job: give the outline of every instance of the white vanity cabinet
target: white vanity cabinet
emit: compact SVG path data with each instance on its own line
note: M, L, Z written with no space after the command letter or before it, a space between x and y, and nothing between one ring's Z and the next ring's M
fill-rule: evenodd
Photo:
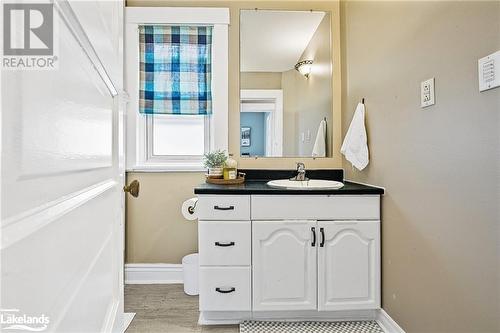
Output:
M246 312L251 311L251 232L250 209L250 196L243 196L212 195L208 196L200 196L197 206L199 221L198 233L199 251L199 289L200 293L199 302L200 311L204 312L237 311Z
M253 311L272 310L309 310L317 308L316 295L316 266L317 252L313 240L316 221L252 221L252 245L253 299Z
M197 207L199 214L200 291L201 323L215 323L234 322L251 319L282 319L309 318L316 320L337 318L370 319L371 312L380 308L380 195L200 195ZM351 317L345 317L347 312Z
M318 251L318 311L340 310L375 309L380 307L380 224L378 220L373 221L361 220L359 221L319 221L318 224L320 237Z

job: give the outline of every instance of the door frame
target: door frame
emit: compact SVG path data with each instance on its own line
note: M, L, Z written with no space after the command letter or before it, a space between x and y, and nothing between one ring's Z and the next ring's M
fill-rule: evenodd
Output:
M240 89L240 112L264 112L264 110L259 106L263 105L267 112L269 112L269 106L273 107L270 113L271 133L266 131L266 157L281 157L283 153L283 91L280 89ZM248 111L244 111L243 101L255 104Z

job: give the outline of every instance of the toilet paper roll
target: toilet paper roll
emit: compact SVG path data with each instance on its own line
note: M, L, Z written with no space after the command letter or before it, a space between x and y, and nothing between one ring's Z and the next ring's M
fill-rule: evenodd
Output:
M195 220L199 217L198 216L196 209L195 209L198 198L191 198L183 202L181 210L183 217L188 220Z

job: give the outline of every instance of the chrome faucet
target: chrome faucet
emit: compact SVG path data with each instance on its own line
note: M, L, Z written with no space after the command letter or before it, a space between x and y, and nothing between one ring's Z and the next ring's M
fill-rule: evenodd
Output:
M309 179L305 176L306 172L305 168L305 164L301 162L298 162L297 165L297 175L294 177L290 178L290 180L295 181L308 181Z

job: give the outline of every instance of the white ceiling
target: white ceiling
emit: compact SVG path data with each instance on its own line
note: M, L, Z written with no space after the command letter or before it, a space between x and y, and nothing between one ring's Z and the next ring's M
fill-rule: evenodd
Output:
M306 48L325 14L324 12L273 11L262 10L245 10L241 12L240 23L240 34L241 72L282 72L293 68Z

